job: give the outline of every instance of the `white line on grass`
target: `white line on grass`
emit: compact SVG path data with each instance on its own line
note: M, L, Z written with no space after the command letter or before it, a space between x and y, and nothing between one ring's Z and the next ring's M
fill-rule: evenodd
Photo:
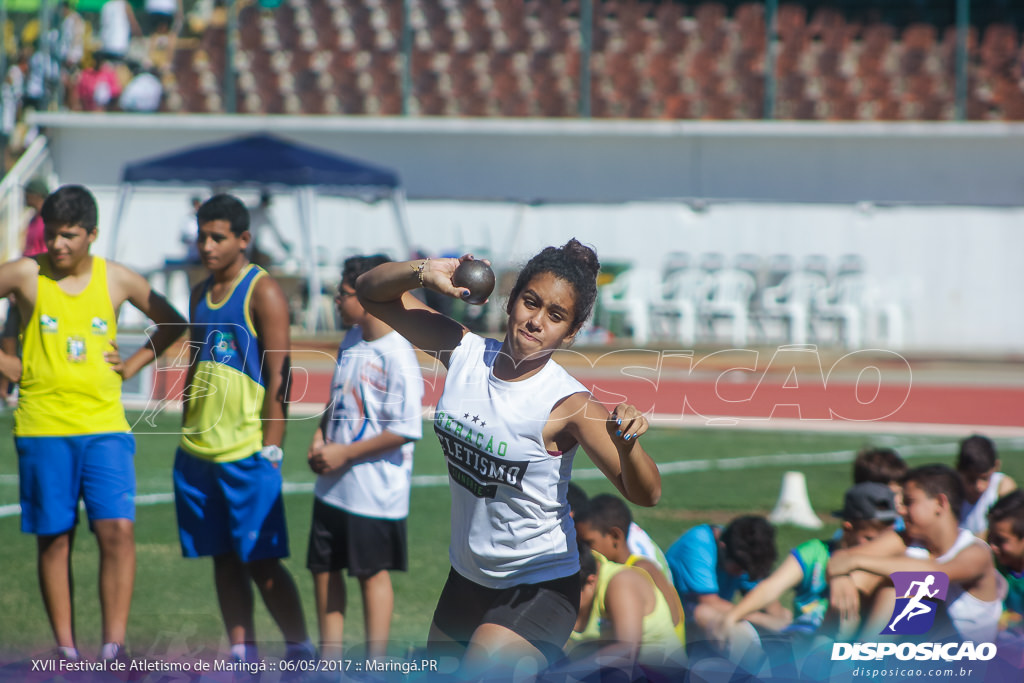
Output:
M661 474L693 473L720 470L727 471L752 467L831 464L852 462L858 451L848 449L834 451L810 453L785 453L714 459L701 459L658 464ZM950 455L956 452L959 442L893 445L904 459L938 455ZM425 488L447 485L449 481L448 475L414 475L412 479L412 487ZM152 505L173 503L173 493L138 494L135 505ZM287 494L313 492L313 482L283 482L282 491ZM573 471L573 479L600 479L605 475L597 468L580 468ZM20 514L20 504L0 505L0 519ZM1012 448L1024 447L1024 438L999 440L1000 445ZM890 440L881 438L875 441L881 442Z

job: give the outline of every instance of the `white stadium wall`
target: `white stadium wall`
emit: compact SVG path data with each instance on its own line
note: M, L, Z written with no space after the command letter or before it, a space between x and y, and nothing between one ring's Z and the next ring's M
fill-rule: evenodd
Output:
M34 120L45 127L55 170L61 182L87 184L101 202L100 250L113 213L118 180L124 163L249 132L264 131L397 170L410 198L408 209L413 243L431 252L473 250L512 265L542 247L575 236L596 246L603 261L658 266L669 252L720 253L727 261L738 254L755 254L765 262L776 254L790 254L798 266L807 255L823 255L834 269L843 255L859 254L869 279L888 302L898 304L905 313L905 350L1016 353L1024 351L1024 267L1024 125L515 121L439 119L168 117L44 114ZM193 187L137 190L129 207L117 257L142 269L154 268L182 252L177 238ZM382 250L401 258L398 236L388 207L322 197L316 211L316 229L329 265L352 253ZM283 230L294 230L298 215L290 198L275 198L274 216Z

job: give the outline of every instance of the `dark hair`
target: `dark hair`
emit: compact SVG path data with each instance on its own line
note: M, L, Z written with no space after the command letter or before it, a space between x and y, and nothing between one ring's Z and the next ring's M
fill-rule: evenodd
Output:
M200 226L206 223L218 220L224 220L230 223L231 232L237 237L249 229L250 219L248 208L238 198L228 194L217 194L206 200L196 211L197 222Z
M590 318L597 296L597 276L601 266L594 250L572 237L563 247L549 246L531 258L519 273L517 280L509 295L506 312L511 313L513 304L524 288L530 283L533 278L544 273L549 273L567 282L573 287L575 294L573 317L571 329L576 331Z
M854 484L873 482L884 484L901 480L908 470L906 463L894 449L868 447L858 452L853 465L853 478Z
M725 558L734 562L753 580L757 581L767 576L776 560L775 531L773 527L764 517L751 515L736 518L723 530L721 538L725 546Z
M589 576L596 575L598 570L596 560L589 544L585 541L577 537L577 543L579 555L580 569L579 575L581 584L584 584Z
M585 522L589 524L596 530L603 534L607 534L615 527L619 528L626 535L632 521L630 509L622 499L612 494L599 494L589 499L586 509L583 513L577 512L574 517L576 523Z
M578 485L571 481L568 483L566 497L574 520L580 515L585 515L589 503L589 499L585 491Z
M931 498L937 498L940 494L946 496L952 511L958 521L960 518L961 508L965 498L965 491L961 477L950 467L940 464L932 464L918 467L911 470L904 476L901 482L904 486L908 483L913 482Z
M45 226L78 226L91 233L97 229L98 211L95 199L89 190L80 185L65 185L60 187L46 198L40 210L40 214Z
M997 522L1007 519L1012 520L1012 529L1017 538L1024 538L1024 491L1017 489L999 498L988 512L988 522L990 527Z
M348 258L344 261L341 273L341 280L340 284L346 284L354 288L357 278L366 272L377 266L392 261L388 257L382 254L376 254L368 256L353 256Z
M995 446L991 439L981 435L972 435L961 442L956 464L956 469L961 472L975 476L980 475L996 467L997 454Z
M866 528L872 529L877 531L881 531L893 528L896 520L866 519L861 519L859 520L845 520L852 525L853 531L859 531Z

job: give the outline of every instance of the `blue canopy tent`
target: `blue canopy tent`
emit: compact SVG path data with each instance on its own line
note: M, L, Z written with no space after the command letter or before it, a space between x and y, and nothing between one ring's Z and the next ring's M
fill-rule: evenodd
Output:
M404 208L405 200L397 174L392 171L349 158L314 149L267 134L260 134L199 147L126 165L123 171L108 256L115 258L125 209L135 187L141 185L204 185L219 188L249 187L274 192L287 192L296 194L299 224L305 255L305 267L311 300L306 312L305 324L308 331L315 331L317 312L313 297L322 290L317 264L317 248L314 215L317 194L350 197L370 202L386 199L391 202L401 242L407 252L412 250Z

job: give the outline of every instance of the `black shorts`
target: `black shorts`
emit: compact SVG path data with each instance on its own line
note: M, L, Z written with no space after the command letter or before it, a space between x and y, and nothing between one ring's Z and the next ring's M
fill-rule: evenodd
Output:
M406 571L408 566L406 520L381 519L356 515L330 505L316 498L314 502L307 557L307 568L315 573L330 572L347 569L352 577L371 576L382 570Z
M561 658L564 646L576 622L580 599L580 581L578 572L564 578L533 584L522 584L504 589L487 588L465 578L452 569L439 599L433 618L433 625L450 639L466 646L477 627L485 623L503 626L524 638L545 655L550 664Z

